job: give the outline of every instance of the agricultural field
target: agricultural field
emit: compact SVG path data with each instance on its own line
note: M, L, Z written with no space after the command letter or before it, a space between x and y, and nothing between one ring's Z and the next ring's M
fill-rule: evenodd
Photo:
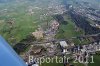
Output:
M28 0L22 1L24 0L18 0L20 1L16 1L5 3L1 3L0 6L0 33L11 45L14 44L18 43L20 41L26 38L26 36L30 34L36 30L40 25L43 25L52 20L53 20L55 15L53 13L52 15L48 14L51 11L47 8L52 8L50 7L56 8L52 6L57 6L62 4L63 1L59 1L59 0L52 2L49 0L40 0L42 1L36 0L32 0L26 1ZM60 25L57 35L55 37L59 39L65 39L63 38L70 39L73 37L76 37L84 34L84 31L80 28L77 27L70 16L67 14L66 14L62 15L62 16L64 20ZM79 40L74 39L75 44L80 44ZM52 9L54 10L50 10L52 11L55 11L55 9ZM87 40L86 43L88 42Z
M46 11L45 7L47 4L42 5L41 2L37 4L35 3L31 4L33 3L25 1L23 2L19 2L15 3L17 2L6 3L6 4L4 3L0 4L0 34L5 38L6 38L7 41L11 44L16 43L25 38L27 38L25 37L35 31L36 28L37 30L37 27L43 23L45 23L45 22L50 20L53 18L50 16L45 16L43 15L47 13L47 9ZM42 17L42 18L40 17L41 15Z
M50 56L51 57L60 56L64 56L71 57L69 60L68 64L70 64L76 66L85 66L85 64L81 63L73 63L74 57L75 54L77 59L78 57L80 60L80 56L84 56L89 54L86 53L88 53L92 54L92 51L97 51L96 47L95 50L93 47L99 44L100 40L100 16L99 0L88 0L90 1L84 0L0 0L0 35L4 37L11 46L23 59L29 65L34 65L36 61L34 60L33 62L29 62L28 56L32 55L37 58L38 57L45 56L46 58ZM100 54L96 55L94 55L94 64L89 63L88 66L96 66L100 65L99 60L100 62ZM40 65L38 66L64 66L64 63L56 63L55 58L53 63L43 63ZM39 48L35 46L40 46ZM99 52L100 48L98 48L98 50ZM85 51L88 50L88 52ZM68 66L70 65L65 65ZM59 47L58 45L59 43ZM35 49L36 47L36 51ZM45 47L45 51L44 49ZM74 51L75 49L75 53Z
M87 40L83 40L85 41L80 42L80 40L75 38L75 37L80 36L85 34L85 32L80 28L78 26L77 28L75 24L68 14L67 14L63 15L63 16L65 24L61 24L58 31L57 35L55 37L59 39L70 39L77 45L82 44L86 44L90 42ZM74 38L76 39L71 39Z
M0 29L0 34L4 37L5 37L8 42L12 44L15 43L16 43L25 38L26 38L26 36L35 31L39 25L43 24L47 22L50 22L50 20L54 19L54 18L50 16L46 16L45 18L45 16L40 19L40 15L42 15L46 13L48 11L39 9L38 11L37 7L34 11L34 9L33 10L34 13L30 15L30 12L29 14L28 10L30 6L28 3L22 5L21 3L21 6L18 2L17 6L18 4L17 8L15 5L11 5L15 7L13 8L11 8L11 6L4 8L7 9L8 9L6 13L2 14L1 12L0 18L1 18L0 22L1 22L0 26L1 24ZM78 36L84 34L84 33L80 28L80 31L75 31L75 25L72 21L70 17L69 19L69 16L65 15L64 16L63 15L64 19L67 23L68 24L60 24L60 29L57 31L59 31L57 35L56 36L56 37L61 39L65 38L70 39L70 38ZM7 21L11 21L9 20L13 21L13 24L12 25L7 22ZM77 43L78 43L80 42L74 41ZM34 8L36 7L31 7ZM3 6L5 6L4 4Z

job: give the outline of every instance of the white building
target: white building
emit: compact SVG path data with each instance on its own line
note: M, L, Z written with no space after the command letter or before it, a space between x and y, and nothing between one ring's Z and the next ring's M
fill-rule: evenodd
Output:
M65 42L67 41L60 41L60 45L62 48L62 53L64 53L69 54L68 49L67 50L68 44Z
M68 43L67 45L66 41L60 41L60 43L61 47L65 48L68 47Z

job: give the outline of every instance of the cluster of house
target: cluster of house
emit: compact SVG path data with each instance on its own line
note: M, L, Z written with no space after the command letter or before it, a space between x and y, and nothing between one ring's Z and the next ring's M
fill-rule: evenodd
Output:
M62 51L63 54L70 54L69 48L74 47L74 43L70 43L69 45L66 41L60 41L60 44Z
M100 51L100 42L96 42L89 44L85 45L81 45L75 46L74 44L70 45L65 41L60 41L60 45L62 49L62 52L67 54L74 53L79 53L80 54L85 52L89 53L93 53L93 54L98 51Z
M82 61L86 62L87 60L88 62L88 58L92 55L96 54L97 51L100 51L100 42L94 42L90 44L85 45L81 45L75 46L76 45L69 46L67 42L66 41L62 41L61 40L60 45L62 49L62 53L67 54L65 55L70 54L74 55L73 56L73 59L77 59L77 60L81 62ZM85 60L83 60L84 57ZM79 59L80 59L81 60L79 60Z
M38 63L36 62L37 60L33 61L34 60L34 58L41 58L41 57L54 56L54 55L56 51L55 50L56 50L56 45L54 45L53 43L43 43L43 44L39 44L40 45L36 44L36 45L32 45L32 49L30 49L29 55L26 55L25 59L24 59L27 65L29 65L29 66L36 66L37 64L39 66ZM32 62L30 63L29 59L32 59ZM29 56L32 56L32 58L29 58ZM33 57L35 57L33 58Z
M51 29L57 30L59 26L59 23L55 20L53 20L51 24Z
M52 1L48 7L49 13L49 14L54 15L58 14L62 14L66 12L66 6L62 4L57 3L59 2L54 2ZM56 4L55 5L55 3L56 3ZM54 6L55 6L55 7L54 8Z
M100 25L96 23L97 24L89 24L94 27L100 28Z
M78 45L76 46L74 45L74 43L70 43L70 44L66 41L63 40L59 42L59 45L60 45L62 52L62 54L64 54L64 55L72 54L73 57L73 59L76 59L77 56L77 59L81 57L84 57L85 60L86 56L89 56L90 54L95 54L97 51L100 51L100 42L95 42L90 44L87 44L87 45ZM54 53L55 50L54 48L55 46L52 44L51 43L48 43L43 46L46 48L47 51L48 51L48 54L51 54ZM38 46L37 47L35 46L35 47L33 47L32 52L34 55L36 54L36 55L39 54L40 55L41 52L43 51L43 54L45 54L46 52L45 52L42 50L43 48L42 47L38 47ZM38 66L38 64L35 63L32 65L31 66ZM67 66L71 66L70 64L67 64ZM72 66L73 66L73 65Z
M65 41L60 41L60 45L62 50L62 53L66 55L68 54L72 54L72 58L76 60L76 62L79 61L77 62L84 63L89 63L89 58L91 57L92 58L92 62L95 62L93 60L93 56L91 55L97 54L95 53L99 51L100 53L100 42L94 42L90 44L85 45L81 45L75 46L74 44L70 45ZM71 66L68 62L67 61L67 66ZM75 65L71 65L73 66Z
M94 21L94 24L91 24L94 27L100 28L100 26L99 23L96 23L95 21L98 21L99 22L100 21L100 15L99 12L100 12L100 10L93 8L91 6L89 6L83 3L80 3L79 7L73 6L73 5L71 5L69 6L70 9L73 9L73 11L77 14L78 14L84 17L87 17L89 19L93 21ZM88 4L91 5L91 4ZM83 4L84 4L84 5ZM84 6L84 7L83 6Z
M50 34L50 35L54 33L55 33L55 32L58 28L59 27L59 23L55 20L52 20L50 26L50 28L48 30L44 31L41 26L40 28L39 26L38 30L37 30L31 34L35 37L37 38L35 39L40 39L44 37L44 35L46 35Z

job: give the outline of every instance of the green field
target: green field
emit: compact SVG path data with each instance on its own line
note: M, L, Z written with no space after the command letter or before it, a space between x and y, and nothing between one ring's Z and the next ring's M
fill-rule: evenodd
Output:
M25 37L35 31L38 27L40 25L47 24L45 23L52 21L50 20L54 19L53 17L49 15L45 16L44 14L47 14L48 10L48 8L47 8L50 1L51 0L40 0L42 1L37 0L36 2L32 2L28 1L24 0L26 1L19 2L15 3L17 2L6 3L0 4L0 33L11 45L15 43L15 44L22 40L22 39L27 38ZM64 20L69 24L63 25L65 24L60 24L60 29L57 31L59 31L56 36L56 38L65 39L63 38L70 39L73 37L74 37L84 34L83 30L79 28L79 31L76 31L75 29L75 25L69 15L65 14L66 15L63 15ZM79 40L74 40L72 41L76 43L74 44L78 44L80 43ZM30 9L32 9L33 14L30 15ZM12 21L15 23L13 24L9 24L8 21L10 22ZM57 0L59 4L60 1ZM42 15L42 18L39 17Z
M84 35L84 31L80 28L77 27L79 30L77 32L75 28L76 27L74 23L72 19L71 19L69 15L65 14L66 15L63 15L64 20L68 23L64 25L65 24L61 24L59 30L57 31L59 31L56 36L56 38L61 39L72 39L72 37L76 37L82 35ZM76 44L84 44L88 43L88 40L86 40L82 42L81 42L77 39L73 39L72 41Z
M82 30L78 31L75 31L75 25L71 19L70 16L69 17L66 13L63 17L64 17L64 20L69 24L64 25L60 25L60 30L59 31L61 32L58 32L57 37L60 38L61 38L62 35L63 37L64 38L70 38L78 36L83 34L83 31Z
M45 4L41 4L41 2L38 3L38 4L24 1L22 2L17 2L19 3L14 2L8 3L4 4L6 3L0 4L0 34L5 38L6 38L7 41L11 44L16 43L25 38L26 38L26 36L30 34L36 30L38 26L46 22L51 20L53 18L50 16L43 16L42 20L41 18L40 20L40 15L43 15L47 13L47 10L45 9L47 4L48 2L46 1L47 3ZM29 8L30 10L31 8L34 13L31 15L30 16ZM9 24L8 21L11 22L11 21L15 22L13 24ZM42 8L40 9L36 8L38 7Z

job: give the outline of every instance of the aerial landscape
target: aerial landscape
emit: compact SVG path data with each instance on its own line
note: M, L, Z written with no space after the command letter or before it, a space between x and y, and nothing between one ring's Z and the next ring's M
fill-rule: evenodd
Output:
M27 66L100 66L100 21L100 0L0 0L0 34L9 44L16 52L25 62ZM45 58L45 62L44 60ZM50 61L51 59L51 63Z

